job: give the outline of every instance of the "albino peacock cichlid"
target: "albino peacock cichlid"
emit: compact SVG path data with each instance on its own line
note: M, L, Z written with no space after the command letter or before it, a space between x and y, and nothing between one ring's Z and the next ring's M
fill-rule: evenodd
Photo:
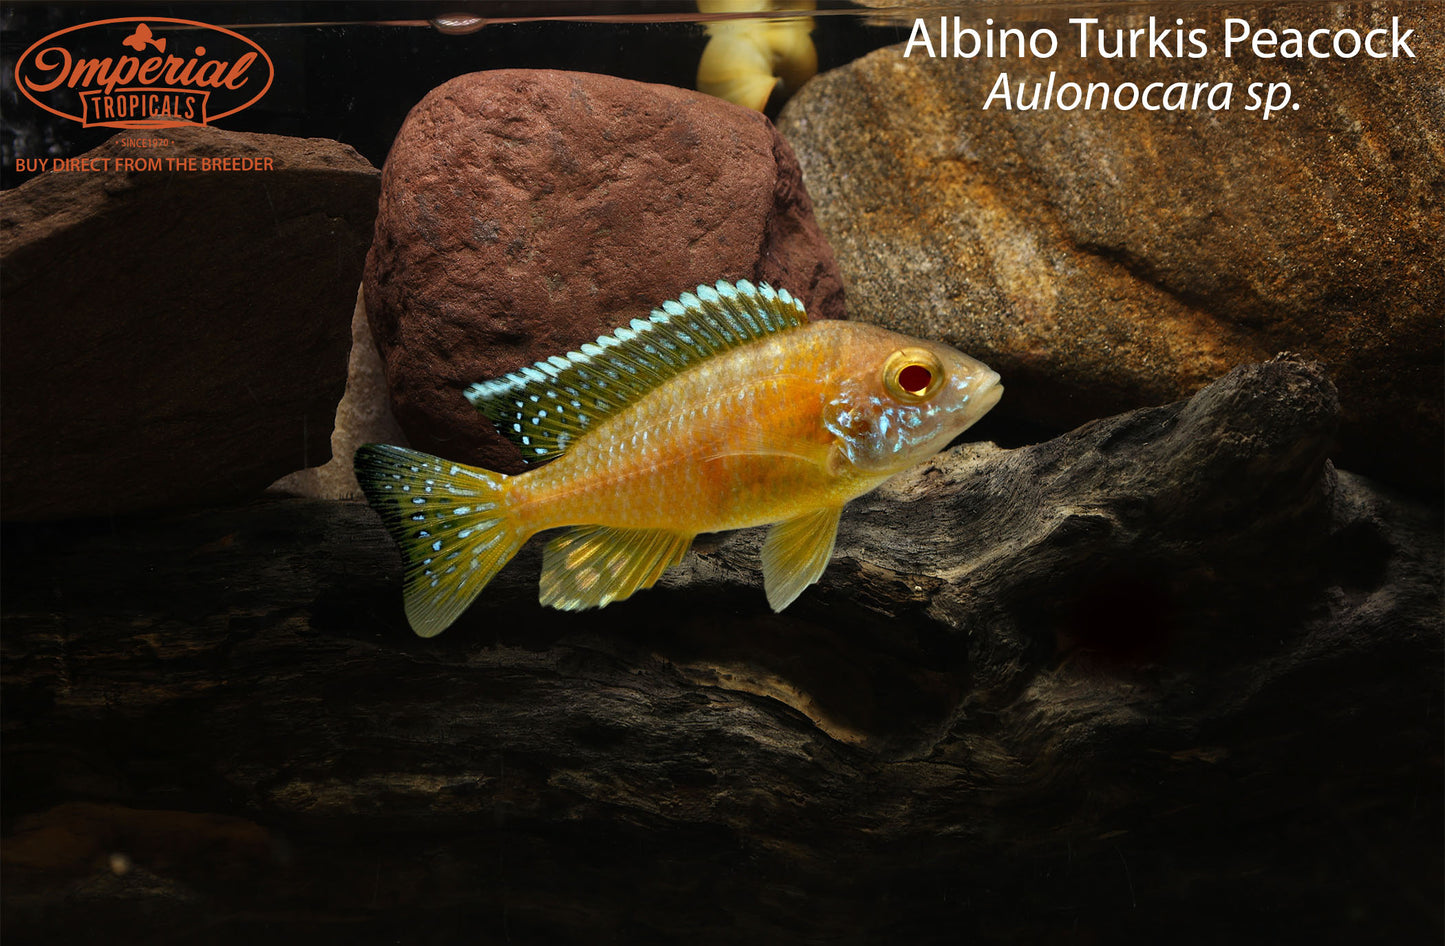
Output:
M743 281L699 288L578 350L469 387L464 395L541 468L511 477L394 446L371 444L358 449L354 466L365 493L396 539L405 560L405 607L414 631L429 638L449 626L532 534L572 526L545 546L540 603L565 610L604 606L654 584L668 568L680 563L697 533L772 524L761 554L767 600L779 612L820 577L831 556L843 505L935 453L986 413L1003 393L997 373L951 347L844 320L807 322L803 304L786 291Z

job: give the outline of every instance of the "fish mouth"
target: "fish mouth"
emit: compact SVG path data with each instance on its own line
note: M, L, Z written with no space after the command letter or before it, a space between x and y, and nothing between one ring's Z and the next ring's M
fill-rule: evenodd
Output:
M1004 388L1000 381L1000 376L995 372L990 372L990 376L984 380L974 403L977 416L981 416L989 411L998 403L1002 396Z
M959 414L963 424L954 432L953 437L957 437L977 422L991 410L1002 397L1004 387L1000 383L1000 376L995 372L990 371L976 382L972 390L962 402Z

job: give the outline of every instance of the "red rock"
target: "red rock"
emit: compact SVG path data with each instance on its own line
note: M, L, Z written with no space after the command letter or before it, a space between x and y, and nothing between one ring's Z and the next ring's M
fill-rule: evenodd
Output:
M280 476L327 459L333 418L346 380L350 319L374 213L379 173L352 149L337 142L197 128L166 129L173 146L143 152L114 138L83 157L112 160L106 171L46 173L0 195L0 294L4 301L4 345L0 349L0 397L3 401L3 515L7 520L83 517L236 499L259 493ZM229 173L166 169L166 160L192 158L272 158L273 171ZM159 170L119 171L114 158L159 158Z
M817 229L794 155L761 115L695 92L597 75L551 71L507 70L464 75L434 90L413 109L397 137L385 167L375 240L367 262L365 292L369 316L387 369L396 416L414 447L507 472L522 468L519 455L462 396L465 386L581 345L699 284L744 278L785 287L803 299L813 318L842 318L842 285L831 251Z

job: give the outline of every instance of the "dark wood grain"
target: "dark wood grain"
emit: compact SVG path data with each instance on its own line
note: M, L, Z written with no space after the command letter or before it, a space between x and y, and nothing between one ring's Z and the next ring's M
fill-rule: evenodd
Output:
M780 616L767 611L757 569L759 530L709 538L656 588L597 613L560 614L536 606L536 544L441 638L418 640L404 627L396 551L364 505L285 498L153 518L7 527L4 534L3 926L9 942L823 943L1388 942L1438 942L1440 915L1441 534L1438 513L1327 463L1339 404L1317 367L1287 359L1239 369L1186 402L1109 418L1032 448L963 445L852 505L825 579Z

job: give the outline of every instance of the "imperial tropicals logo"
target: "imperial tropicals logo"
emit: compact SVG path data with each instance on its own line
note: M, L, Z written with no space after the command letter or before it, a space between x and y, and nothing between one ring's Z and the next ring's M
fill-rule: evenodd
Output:
M23 94L41 108L84 125L123 128L156 128L208 124L255 104L271 86L275 70L267 53L251 40L231 30L194 21L162 17L128 17L85 23L52 33L30 46L16 64L16 80Z

